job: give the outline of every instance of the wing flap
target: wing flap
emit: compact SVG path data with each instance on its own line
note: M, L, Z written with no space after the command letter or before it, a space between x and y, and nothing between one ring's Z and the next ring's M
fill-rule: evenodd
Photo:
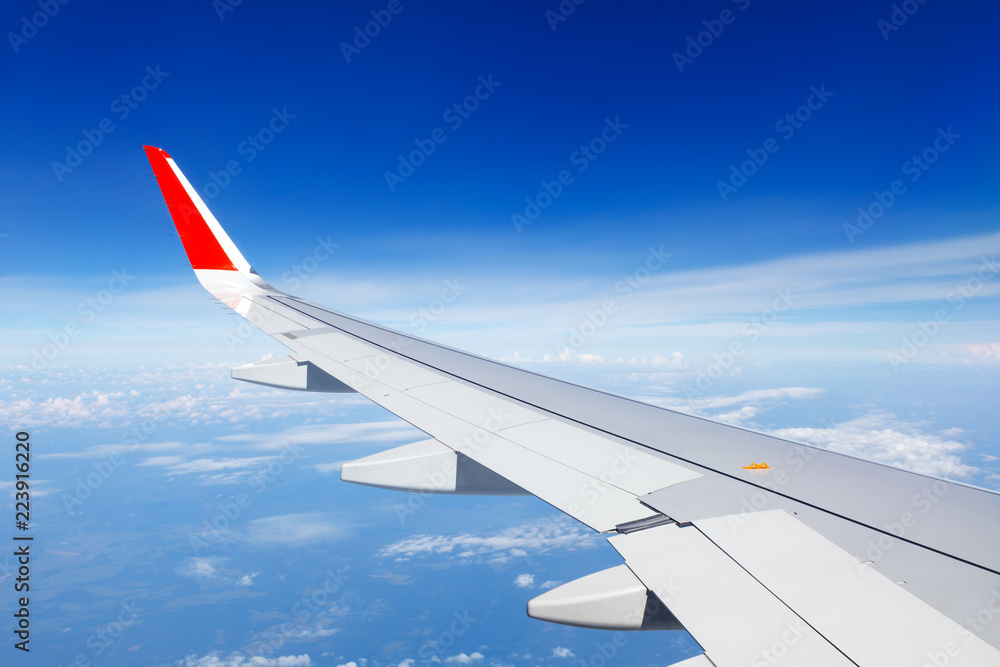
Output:
M860 666L905 667L933 662L935 655L945 656L950 667L1000 664L1000 652L907 591L905 582L894 582L839 547L786 512L778 510L758 513L750 517L732 516L695 521L694 526L807 622Z
M731 665L769 665L777 660L798 665L857 665L861 667L906 667L929 664L969 667L1000 664L1000 652L905 589L905 582L894 582L785 512L777 509L750 515L734 515L661 526L608 539L641 581L661 600L706 650L706 655L719 667Z
M705 650L705 655L718 667L741 667L772 664L805 665L812 667L850 667L854 664L695 527L669 524L629 534L610 537L609 541L644 585L667 607Z

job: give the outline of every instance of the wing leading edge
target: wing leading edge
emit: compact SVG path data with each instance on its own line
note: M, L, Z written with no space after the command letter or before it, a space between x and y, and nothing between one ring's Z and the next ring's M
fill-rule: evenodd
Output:
M1000 616L1000 495L875 464L667 410L546 377L381 327L307 302L275 289L255 273L171 158L162 148L144 147L197 278L212 295L293 351L287 358L234 369L233 378L306 391L357 391L409 422L433 438L345 466L345 480L389 488L468 493L530 493L610 538L628 567L569 583L532 601L528 614L547 620L591 627L642 629L685 627L706 651L686 665L772 664L768 660L788 656L787 664L910 665L944 655L951 665L1000 665L1000 623L982 623L983 611ZM750 461L769 461L767 470L749 466Z

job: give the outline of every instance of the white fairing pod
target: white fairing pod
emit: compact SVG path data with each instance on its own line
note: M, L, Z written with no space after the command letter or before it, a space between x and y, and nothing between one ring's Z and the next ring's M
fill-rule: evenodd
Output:
M277 388L314 392L343 393L351 393L355 391L347 385L308 361L299 361L289 356L265 360L233 368L230 375L234 379Z
M639 630L680 630L684 628L676 618L646 587L625 564L585 576L558 587L527 602L527 615L533 618L573 626L599 629L632 631Z
M436 440L432 439L396 448L344 464L341 469L341 477L343 481L396 490L413 491L424 493L443 493L473 495L527 495L526 491L496 473L448 447Z

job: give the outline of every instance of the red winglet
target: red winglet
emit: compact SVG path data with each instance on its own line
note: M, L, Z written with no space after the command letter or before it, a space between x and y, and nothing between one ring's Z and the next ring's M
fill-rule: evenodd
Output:
M151 146L144 146L146 153L190 262L194 269L237 270L206 221L197 208L172 167L167 161L171 156L161 149Z

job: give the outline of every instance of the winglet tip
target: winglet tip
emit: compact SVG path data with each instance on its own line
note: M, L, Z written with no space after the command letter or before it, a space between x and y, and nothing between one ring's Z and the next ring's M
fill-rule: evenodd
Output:
M149 154L160 153L166 158L172 158L166 151L161 148L149 145L143 145L144 150Z

